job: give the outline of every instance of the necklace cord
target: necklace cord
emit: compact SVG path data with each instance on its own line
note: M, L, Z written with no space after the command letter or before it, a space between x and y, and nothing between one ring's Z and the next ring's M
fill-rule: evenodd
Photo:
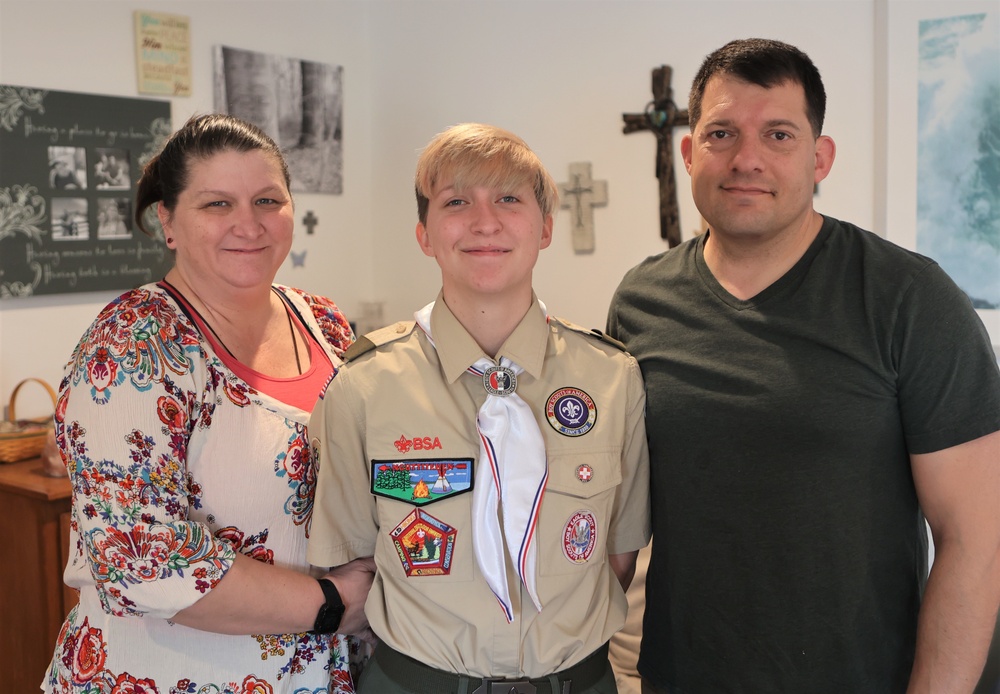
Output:
M294 327L290 311L288 309L285 305L285 310L288 321L289 328L292 340L293 348L295 355L296 364L298 372L301 376L302 370L299 354L298 344L296 335L296 331ZM284 302L281 303L284 307Z
M160 282L171 290L179 298L200 318L202 323L208 328L217 341L234 360L240 361L224 342L207 319L197 310L177 288L165 279ZM289 306L287 305L285 300L277 291L273 286L270 290L279 297L280 302L284 308L288 322L296 362L297 370L299 375L303 374L299 353L298 344Z

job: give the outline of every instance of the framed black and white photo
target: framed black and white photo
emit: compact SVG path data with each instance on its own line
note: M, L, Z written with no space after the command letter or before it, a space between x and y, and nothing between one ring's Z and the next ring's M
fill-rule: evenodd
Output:
M253 123L266 132L281 148L288 163L292 192L341 194L343 189L342 120L342 66L321 63L222 46L215 49L215 110L237 116Z

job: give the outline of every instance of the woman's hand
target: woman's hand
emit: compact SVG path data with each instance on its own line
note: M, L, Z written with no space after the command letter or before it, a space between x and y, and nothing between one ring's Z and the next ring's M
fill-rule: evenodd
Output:
M357 635L365 640L365 633L371 633L368 627L368 621L364 611L365 603L374 578L376 568L373 557L362 557L332 569L324 578L330 579L335 585L345 606L345 611L338 630L339 633Z

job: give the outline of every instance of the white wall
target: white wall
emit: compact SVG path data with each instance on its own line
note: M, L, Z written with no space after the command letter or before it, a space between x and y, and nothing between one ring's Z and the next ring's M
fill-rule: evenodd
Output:
M485 120L508 128L527 139L559 182L567 180L569 162L591 161L594 178L608 180L610 204L595 210L596 250L592 255L575 255L570 247L568 210L557 216L554 243L541 256L535 275L535 288L551 312L587 326L603 327L609 298L622 274L643 258L667 248L659 238L658 189L654 173L655 139L650 132L622 135L622 112L640 112L651 98L651 69L661 64L672 65L675 102L686 107L688 86L705 55L734 37L765 36L798 44L811 55L824 76L830 101L826 130L842 147L832 176L820 188L819 208L872 228L872 3L867 0L801 1L700 1L614 2L607 0L473 2L442 0L435 2L373 2L372 24L377 41L386 47L372 57L377 139L373 144L374 169L382 174L376 185L387 204L375 207L372 232L376 245L376 264L382 277L413 277L409 282L376 282L375 293L388 302L390 318L403 316L434 296L439 280L433 261L420 255L412 240L416 214L412 196L412 174L418 151L436 132L458 121ZM679 158L679 128L674 149L683 228L687 236L701 221L690 199L689 179ZM409 206L398 203L407 194Z
M456 122L481 119L510 129L527 139L559 182L566 180L570 162L591 161L595 178L608 181L610 205L595 210L596 252L577 256L570 247L568 211L557 216L553 246L543 252L535 274L536 291L554 313L587 326L603 326L608 300L623 273L643 258L667 248L659 238L657 182L653 174L655 143L651 133L622 134L622 112L640 112L651 98L651 68L671 64L676 102L685 107L689 84L704 55L732 38L763 36L793 42L811 55L823 74L829 99L826 129L840 148L831 177L821 185L817 206L822 211L873 228L874 6L878 0L389 0L171 0L0 0L0 83L136 97L132 10L174 12L192 18L193 97L172 99L174 123L212 107L211 46L221 44L344 65L345 69L345 188L343 196L297 196L297 211L314 210L321 221L315 236L298 235L295 250L308 248L307 269L284 267L278 280L332 296L351 318L359 315L361 301L385 301L385 321L404 318L435 296L440 281L435 263L421 254L412 238L416 217L411 178L419 149L437 132ZM25 375L38 375L56 385L64 363L81 332L113 293L32 298L0 303L0 402ZM700 220L690 200L688 178L678 157L676 165L683 228L688 235Z
M372 226L371 167L369 144L372 138L371 53L366 3L313 1L278 2L217 0L207 2L98 0L0 0L0 83L132 97L137 97L133 30L133 10L169 12L191 17L192 97L171 98L175 127L194 114L213 110L211 47L219 44L344 65L344 123L344 194L339 196L296 194L297 219L311 209L320 221L315 234L308 237L300 225L293 248L308 251L306 268L292 268L288 260L279 273L277 280L334 297L348 311L371 293L372 247L367 230ZM65 363L80 336L98 312L117 291L11 300L0 303L0 402L5 402L14 385L25 376L40 376L57 387ZM45 395L27 401L37 389L26 389L18 399L18 416L31 416L31 408L52 411Z
M574 255L570 244L568 211L557 216L554 243L542 255L535 273L535 288L552 312L588 326L603 326L609 298L622 274L641 259L667 248L659 238L653 134L622 134L622 112L640 112L651 98L651 68L665 63L674 67L675 100L684 107L690 83L704 55L734 37L765 36L793 42L808 51L823 72L830 100L826 131L842 145L833 176L820 186L819 208L870 227L872 219L872 3L867 0L806 1L704 1L612 2L608 0L473 2L446 0L435 2L373 2L372 23L378 41L392 50L376 51L372 59L378 138L373 144L374 169L382 174L376 185L392 203L375 207L372 232L377 248L394 250L375 254L380 276L413 278L409 282L376 283L375 293L387 301L389 318L404 316L418 303L432 299L439 283L435 266L413 247L412 173L418 150L442 127L465 120L485 120L508 128L526 138L559 182L567 179L571 161L592 161L594 178L608 180L610 205L595 210L596 250L592 255ZM689 180L674 146L684 234L697 228L700 219L690 200ZM397 203L401 190L410 195L409 207ZM836 37L852 36L850 51Z

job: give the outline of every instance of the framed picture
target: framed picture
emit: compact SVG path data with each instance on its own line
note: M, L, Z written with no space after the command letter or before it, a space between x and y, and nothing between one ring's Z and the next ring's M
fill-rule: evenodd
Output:
M161 278L173 262L162 241L133 229L132 202L141 168L160 148L171 131L170 102L39 89L30 87L0 84L0 301L40 295L127 289Z
M935 259L969 296L990 333L995 350L1000 354L1000 6L993 0L888 0L886 20L886 200L886 235L891 241Z
M292 192L341 194L343 189L342 111L343 93L343 68L339 66L217 45L214 49L214 97L216 110L237 116L255 124L267 133L283 151L288 165Z
M168 96L190 96L192 79L190 52L190 20L187 16L141 11L135 11L134 16L138 86L139 93L144 94Z

